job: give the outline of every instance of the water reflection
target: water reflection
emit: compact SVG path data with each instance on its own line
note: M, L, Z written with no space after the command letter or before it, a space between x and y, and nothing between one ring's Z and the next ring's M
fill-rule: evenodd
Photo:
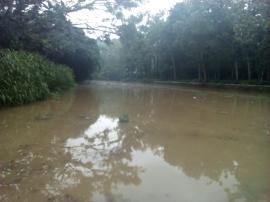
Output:
M229 201L227 192L235 193L238 189L239 182L232 173L224 171L221 175L219 181L214 181L207 176L203 176L197 179L189 176L179 167L172 166L165 161L162 157L150 150L146 150L145 152L140 152L138 151L133 153L133 164L140 165L148 168L140 176L143 180L141 186L131 188L125 186L121 186L114 190L117 193L122 193L127 200L131 195L139 201L188 201L200 201L204 202L213 201ZM137 193L141 193L138 196Z
M270 149L270 97L256 97L248 94L205 91L190 89L111 83L94 83L89 87L79 87L72 98L53 103L16 109L0 113L1 120L0 128L4 135L0 134L0 201L82 201L99 202L126 201L173 202L177 201L198 202L267 202L270 186L270 161L269 157ZM129 114L129 123L121 124L117 117L122 114Z
M85 188L89 190L87 194L84 193L85 200L89 200L96 195L101 194L106 200L115 200L116 195L112 193L113 187L119 184L130 185L128 184L139 185L142 180L138 177L138 173L143 171L142 167L129 164L132 160L131 152L133 143L131 142L127 142L127 138L121 130L119 124L119 120L105 115L101 115L96 122L90 125L79 137L67 139L64 148L66 153L71 155L71 160L62 168L54 170L54 179L49 186L48 184L46 195L49 196L58 197L64 189L76 187L81 189L86 182ZM84 176L83 180L80 176Z
M96 122L87 129L81 137L77 138L69 138L66 143L66 147L67 147L66 151L71 153L72 159L85 164L90 163L94 165L94 169L100 169L104 166L104 162L102 162L105 156L107 156L118 150L122 149L122 140L124 136L120 137L120 131L118 126L119 122L118 119L114 119L106 116L105 115L101 115Z
M111 84L107 86L99 83L95 88L95 93L103 102L100 106L100 112L115 116L119 113L128 113L131 120L130 126L124 129L128 140L130 135L139 134L137 137L143 146L132 151L132 165L137 153L133 151L143 152L139 157L146 160L140 167L144 168L144 173L138 173L143 182L137 187L140 191L144 190L142 196L147 196L153 189L152 196L157 195L157 184L164 188L159 193L164 193L176 190L170 196L187 201L209 201L212 195L216 195L216 201L268 201L270 182L270 175L269 171L270 165L269 152L270 137L266 134L270 127L270 97L237 93L193 90L188 89L132 85ZM205 189L200 190L208 196L204 199L198 195L193 198L185 199L186 194L179 189L175 190L175 183L186 177L194 182L176 186L185 187L194 194L196 183L200 184L201 179L208 179L208 183L213 184L209 189L209 196ZM122 193L130 193L128 198L137 199L135 188L125 186L124 191L118 187L115 192ZM161 171L155 178L147 180L147 176L155 171ZM151 163L151 160L155 155L162 159L159 163ZM175 168L179 169L178 177L170 178ZM168 174L171 181L165 182L159 177ZM169 169L165 170L160 169L162 163L166 164ZM146 155L145 150L149 150L152 155ZM154 164L150 172L146 171ZM157 201L149 198L148 201ZM145 201L145 198L137 201ZM165 201L177 201L172 199ZM141 165L135 162L134 165ZM149 184L145 184L148 180ZM206 182L203 186L207 186Z

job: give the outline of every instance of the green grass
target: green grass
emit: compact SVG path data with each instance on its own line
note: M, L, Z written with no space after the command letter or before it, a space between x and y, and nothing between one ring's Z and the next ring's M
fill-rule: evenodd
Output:
M73 74L70 68L65 66L56 64L37 54L21 51L1 50L0 53L0 106L13 105L18 105L28 103L47 98L51 94L60 92L66 90L70 88L74 85L74 81Z

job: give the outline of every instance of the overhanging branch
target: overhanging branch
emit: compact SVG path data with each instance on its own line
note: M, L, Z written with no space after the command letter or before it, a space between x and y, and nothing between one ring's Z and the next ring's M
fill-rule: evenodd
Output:
M91 25L84 23L80 23L82 24L72 24L75 26L80 29L84 30L93 31L93 32L95 31L104 32L102 33L112 34L119 35L119 33L116 28L109 27L105 26L100 26L96 27L90 26Z

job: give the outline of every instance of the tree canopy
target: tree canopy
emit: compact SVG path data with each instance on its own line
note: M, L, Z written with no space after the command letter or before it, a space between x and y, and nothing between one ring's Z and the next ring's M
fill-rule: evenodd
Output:
M154 16L148 20L146 24L136 22L133 17L119 28L120 36L119 42L114 41L111 45L107 46L106 53L101 55L105 62L109 62L107 56L117 49L122 59L120 65L118 59L116 64L110 63L111 68L118 66L117 71L121 72L121 79L148 79L171 80L228 80L236 82L240 80L254 80L261 82L270 81L270 17L269 13L270 9L270 5L268 1L245 0L202 0L198 1L194 0L188 0L177 4L170 12L167 18L160 15ZM110 72L105 64L101 72L101 78L103 71ZM113 75L107 75L107 77L113 77ZM119 79L119 75L114 78Z
M56 62L68 65L72 68L75 74L77 81L83 80L89 77L93 71L99 67L99 51L96 40L90 38L85 35L84 29L96 29L89 27L79 27L72 24L68 17L69 14L83 9L87 9L91 11L98 9L105 9L106 11L118 16L120 15L122 9L129 7L135 6L137 1L133 0L120 1L116 0L109 1L99 0L73 1L69 2L44 0L0 0L0 48L9 48L17 50L22 49L39 53Z
M241 80L254 80L262 82L270 80L270 5L268 0L261 1L255 0L186 0L174 6L167 17L162 14L150 17L145 24L146 16L133 16L125 20L123 14L123 9L135 7L141 0L112 0L108 1L100 0L55 1L45 0L0 0L0 48L5 48L38 52L55 62L71 66L78 82L90 77L93 71L101 68L99 78L124 79L195 80L232 80L237 82ZM94 27L84 23L74 25L69 17L70 14L83 10L93 11L100 10L111 13L115 19L119 19L123 23L118 27L108 27L104 26ZM109 43L98 42L86 35L86 31L104 31L105 39L112 33L117 33L120 37Z

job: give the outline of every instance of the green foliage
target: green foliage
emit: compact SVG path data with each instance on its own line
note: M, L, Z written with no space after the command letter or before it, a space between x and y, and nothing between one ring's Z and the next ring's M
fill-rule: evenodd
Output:
M95 70L99 68L99 52L96 40L89 38L84 32L92 33L97 30L108 34L108 30L104 26L98 27L89 25L82 22L78 24L73 24L71 19L73 14L82 10L87 10L92 13L99 9L111 14L112 21L123 18L123 10L136 7L141 0L123 0L125 1L113 0L108 1L100 0L91 0L59 1L37 0L27 1L21 0L17 1L9 0L0 0L0 48L7 48L17 50L26 50L32 52L38 52L42 55L55 62L67 65L73 69L76 81L82 81L91 77L91 73ZM113 24L109 32L115 31Z
M38 6L41 2L32 1L27 3L31 5L20 6L26 1L18 1L11 3L9 15L7 9L9 5L5 5L5 2L0 1L0 48L5 48L17 50L26 50L32 52L37 52L49 59L55 62L66 65L73 69L76 81L81 81L90 77L91 73L99 66L99 51L95 40L87 37L82 29L75 27L67 17L66 5L60 5L56 3L53 5L49 3L46 8L44 6L47 2L43 2L43 5ZM18 8L23 9L19 11Z
M72 71L67 67L62 65L58 65L50 61L39 55L21 51L1 50L0 55L0 105L15 105L22 104L44 99L50 95L50 93L59 92L70 88L74 85L74 81Z

